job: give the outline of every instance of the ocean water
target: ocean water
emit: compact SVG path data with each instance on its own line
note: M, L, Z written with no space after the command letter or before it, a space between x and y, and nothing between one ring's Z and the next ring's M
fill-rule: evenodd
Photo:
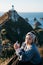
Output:
M4 13L5 12L0 12L0 18Z
M34 20L35 16L37 19L41 24L41 26L39 27L43 28L43 20L39 19L42 18L43 18L43 12L39 12L35 13L37 12L34 12L30 13L19 13L19 15L25 19L26 18L28 18L29 21L27 22L30 23L31 26L34 27L34 22L35 24Z
M18 13L19 15L25 19L26 18L28 18L29 21L28 22L34 29L34 24L35 22L34 21L35 16L37 19L41 24L41 26L39 27L43 28L43 20L39 19L42 18L43 18L43 12L32 12L26 13L27 12L23 13ZM0 13L0 16L4 15L2 14L4 13Z

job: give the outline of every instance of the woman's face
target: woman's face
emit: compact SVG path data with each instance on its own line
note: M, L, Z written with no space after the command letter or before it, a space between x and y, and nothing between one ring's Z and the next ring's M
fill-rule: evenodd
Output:
M26 36L25 40L26 44L31 44L32 43L32 39L31 35L26 35Z

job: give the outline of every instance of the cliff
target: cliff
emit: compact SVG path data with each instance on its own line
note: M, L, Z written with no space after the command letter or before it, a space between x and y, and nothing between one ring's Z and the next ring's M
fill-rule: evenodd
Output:
M33 29L30 24L26 21L25 22L25 18L24 20L15 10L13 11L11 10L7 12L2 16L0 18L0 27L1 31L3 29L5 29L7 33L6 36L9 40L10 39L13 43L14 42L17 40L20 42L24 40L25 34L30 31L33 30Z

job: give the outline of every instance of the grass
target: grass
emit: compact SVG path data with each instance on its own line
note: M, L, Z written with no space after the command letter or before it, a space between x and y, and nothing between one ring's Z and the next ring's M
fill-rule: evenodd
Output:
M11 59L8 58L6 59L0 59L0 65L7 65L8 61Z
M43 57L43 47L39 47L38 49L41 57Z

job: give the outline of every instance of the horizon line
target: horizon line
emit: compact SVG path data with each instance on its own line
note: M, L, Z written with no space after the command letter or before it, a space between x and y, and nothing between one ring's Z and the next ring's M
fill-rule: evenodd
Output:
M43 13L43 11L36 11L28 12L30 11L22 12L18 12L16 9L16 12L21 13ZM4 13L9 11L10 10L6 11L0 11L0 13Z

